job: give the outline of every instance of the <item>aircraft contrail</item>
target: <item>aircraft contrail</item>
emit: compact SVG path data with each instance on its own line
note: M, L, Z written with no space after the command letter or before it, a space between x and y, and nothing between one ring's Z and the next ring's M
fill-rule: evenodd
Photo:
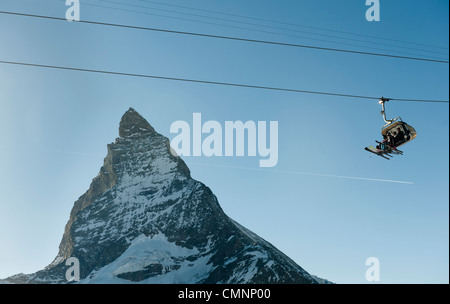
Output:
M345 176L324 174L303 172L286 170L253 168L237 166L221 165L215 165L199 163L188 163L192 165L211 167L228 168L235 169L269 172L290 174L301 175L305 175L321 177L339 178L344 179L362 180L366 181L385 182L391 183L410 184L414 184L414 182L383 179L370 178L364 177L359 177ZM80 155L86 155L103 156L99 154L86 153L67 151L61 151L59 150L55 151L45 150L48 152L62 153Z
M410 184L414 184L414 182L383 179L370 178L364 177L357 177L347 176L333 175L325 174L311 173L295 171L285 170L269 169L253 168L236 166L220 165L215 165L196 163L191 163L189 164L194 165L212 167L216 167L227 168L247 170L268 172L283 173L301 175L306 175L322 177L339 178L344 179L363 180L367 181L386 182L391 183Z

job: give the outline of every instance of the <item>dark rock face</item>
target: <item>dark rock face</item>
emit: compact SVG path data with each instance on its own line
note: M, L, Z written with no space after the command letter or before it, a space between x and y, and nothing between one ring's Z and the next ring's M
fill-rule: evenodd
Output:
M154 133L155 131L151 125L137 112L131 107L123 116L120 122L119 129L119 137L126 137L138 133L143 134Z
M98 176L94 178L87 192L76 201L72 210L55 260L43 270L29 275L22 274L7 278L8 283L67 283L65 276L67 267L64 262L68 257L76 257L80 262L80 275L82 283L260 283L315 283L319 281L269 243L235 222L225 215L212 191L202 183L191 178L189 170L182 159L171 154L169 140L155 131L145 119L131 108L124 115L120 123L119 136L115 142L108 145L108 152Z

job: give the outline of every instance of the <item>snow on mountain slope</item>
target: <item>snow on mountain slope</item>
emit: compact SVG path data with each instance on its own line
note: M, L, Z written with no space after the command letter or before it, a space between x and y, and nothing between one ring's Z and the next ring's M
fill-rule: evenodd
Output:
M212 271L213 265L207 264L212 254L202 255L200 251L196 248L190 249L178 246L174 243L170 242L163 234L159 234L152 237L142 235L133 240L130 245L121 256L111 263L102 268L98 271L91 273L90 276L80 281L80 283L112 283L117 284L134 282L143 283L174 284L180 283L187 284L196 283L205 278L205 275Z

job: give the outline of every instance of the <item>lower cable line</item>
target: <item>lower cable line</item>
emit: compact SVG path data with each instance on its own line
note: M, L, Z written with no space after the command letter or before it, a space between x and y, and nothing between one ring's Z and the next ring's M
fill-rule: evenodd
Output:
M267 90L280 91L298 93L312 94L333 96L342 97L364 99L375 100L379 100L381 97L348 94L328 92L297 89L265 86L248 84L243 84L235 83L193 79L154 75L130 73L124 72L111 71L92 69L49 65L12 61L0 60L0 64L5 64L23 66L38 68L42 68L62 70L104 74L110 75L134 77L156 79L203 84L226 86ZM440 103L449 103L449 101L442 100L420 99L409 99L401 98L403 99L389 98L390 100L395 101L429 102Z

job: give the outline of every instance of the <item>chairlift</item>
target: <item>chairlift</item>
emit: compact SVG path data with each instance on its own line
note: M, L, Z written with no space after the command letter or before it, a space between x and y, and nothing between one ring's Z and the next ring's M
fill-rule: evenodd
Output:
M381 114L386 124L382 127L381 134L383 138L382 142L378 141L375 141L379 144L375 147L371 146L365 148L366 151L373 153L377 155L386 159L390 159L393 155L401 155L404 153L397 148L414 139L417 135L416 130L410 125L405 122L399 117L392 119L387 119L385 109L385 103L391 99L381 97L379 103L382 107Z

